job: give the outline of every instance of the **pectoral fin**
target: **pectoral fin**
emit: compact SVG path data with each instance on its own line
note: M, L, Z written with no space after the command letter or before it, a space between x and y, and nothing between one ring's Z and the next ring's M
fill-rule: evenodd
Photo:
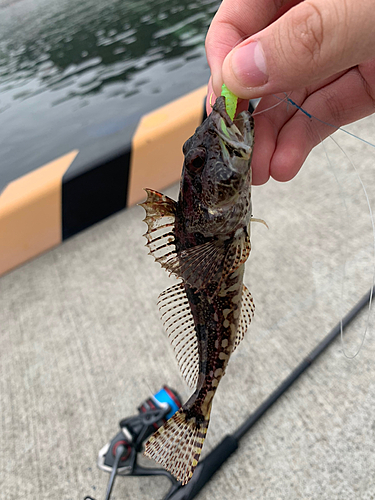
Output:
M230 243L226 240L214 238L210 241L183 251L179 254L178 271L180 277L187 283L198 290L206 286L214 280L217 284L216 290L218 290L224 279L245 263L249 256L251 249L250 239L247 230L243 230Z
M147 197L145 202L140 204L146 211L145 221L148 227L145 235L149 252L161 266L167 270L170 274L174 274L177 278L181 278L192 287L198 290L213 282L218 283L217 289L219 288L223 280L247 260L251 249L250 240L246 229L241 230L231 241L218 238L214 238L202 244L181 251L177 254L176 247L175 223L177 202L166 196L151 189L146 189Z
M179 254L179 273L181 278L192 287L198 290L208 285L213 279L217 280L223 266L226 254L226 248L223 242L214 239L205 243L188 249L183 251Z

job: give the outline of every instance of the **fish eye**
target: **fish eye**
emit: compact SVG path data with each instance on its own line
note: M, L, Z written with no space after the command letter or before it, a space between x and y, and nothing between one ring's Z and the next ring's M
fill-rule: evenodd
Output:
M186 159L185 162L188 169L194 172L199 170L204 164L206 159L206 151L204 148L200 147L201 148L196 148L191 151L186 155Z

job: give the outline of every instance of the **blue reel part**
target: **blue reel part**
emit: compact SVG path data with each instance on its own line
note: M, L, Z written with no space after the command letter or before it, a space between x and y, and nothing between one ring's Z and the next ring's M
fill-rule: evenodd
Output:
M175 413L181 406L181 402L180 398L177 393L167 386L165 386L153 396L151 397L154 399L157 406L161 406L166 403L170 407L170 411L165 417L166 421L167 420L172 417Z

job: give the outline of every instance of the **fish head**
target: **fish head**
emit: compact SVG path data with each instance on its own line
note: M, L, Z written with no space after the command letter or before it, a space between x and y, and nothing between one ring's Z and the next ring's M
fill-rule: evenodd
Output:
M251 162L254 134L253 120L249 111L242 112L233 122L225 110L225 98L222 96L217 98L211 113L197 130L194 135L186 141L183 147L185 158L182 176L179 201L183 211L186 230L193 232L199 232L207 236L224 234L236 229L239 225L248 224L243 220L251 218Z

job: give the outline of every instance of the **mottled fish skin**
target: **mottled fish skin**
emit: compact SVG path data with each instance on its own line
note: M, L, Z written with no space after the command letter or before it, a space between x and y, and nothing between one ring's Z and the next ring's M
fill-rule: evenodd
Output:
M206 120L186 142L183 147L185 158L181 181L178 204L178 212L179 216L176 221L176 231L182 247L203 243L202 239L214 236L228 238L239 228L248 228L251 216L251 170L250 166L254 134L252 117L248 112L244 112L233 122L243 129L243 136L233 123L225 111L225 100L220 96L216 102L212 112ZM229 135L228 139L223 131L223 123ZM179 230L177 224L181 225Z
M211 404L218 385L225 372L231 354L233 350L238 329L241 310L241 304L243 285L244 264L242 265L222 281L219 291L212 296L207 294L205 289L197 290L187 285L185 287L194 319L199 348L199 375L197 387L190 399L183 405L183 409L189 418L193 417L202 422L209 419Z
M148 200L142 205L146 209L148 229L146 235L150 252L162 266L182 280L181 285L166 291L161 303L166 310L166 328L170 336L174 336L176 353L185 375L196 369L196 385L194 393L176 414L150 438L146 445L145 454L161 463L184 484L189 481L198 462L208 426L213 397L224 374L231 354L242 338L253 314L254 308L251 296L243 284L244 264L250 254L251 191L251 158L253 143L253 120L248 112L241 113L233 122L226 113L224 97L219 97L211 114L184 145L183 150L185 157L178 203L152 190L147 190ZM183 341L186 329L190 344L195 346L186 348L189 355L196 347L198 366L194 367L194 360L189 364L189 359L182 358L180 344L185 348ZM167 228L168 232L161 236L156 236L160 228Z

